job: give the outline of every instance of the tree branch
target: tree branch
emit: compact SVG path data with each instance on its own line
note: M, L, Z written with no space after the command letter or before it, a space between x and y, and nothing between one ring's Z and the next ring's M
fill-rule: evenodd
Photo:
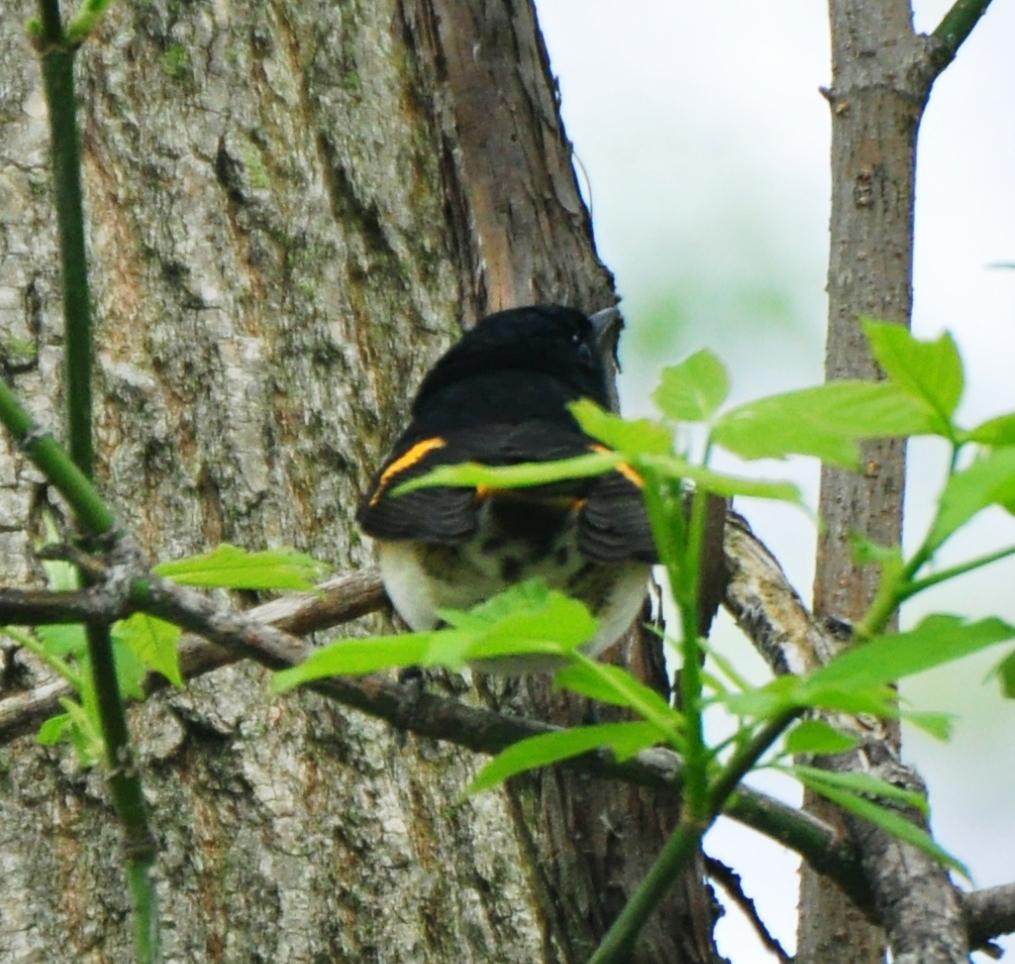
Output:
M117 619L129 614L123 610L122 603L101 587L92 587L86 590L61 592L41 590L19 590L0 587L0 625L29 626L58 623L80 623L106 618Z
M929 952L939 954L941 960L963 960L966 952L954 946L954 937L965 938L960 918L960 895L952 885L944 868L928 855L867 822L843 814L843 820L860 851L864 870L880 917L890 934L895 961L915 962L928 959ZM725 601L734 618L752 640L775 673L805 672L824 663L834 650L831 635L812 618L767 549L751 536L744 520L732 516L727 528L727 555L731 578ZM824 764L835 771L869 773L894 784L925 792L923 783L914 769L903 765L886 726L881 720L865 720L862 724L847 715L835 715L834 724L855 734L862 744L850 753L826 759ZM947 917L950 926L941 926Z
M379 574L373 569L332 578L320 584L314 592L289 594L251 609L244 614L247 619L272 624L296 635L324 630L377 610L384 604L385 598ZM99 586L85 591L72 593L0 589L0 624L20 625L87 621L92 618L124 618L137 609L131 604L125 604ZM75 695L62 680L54 680L0 700L0 741L10 740L34 727L41 719L60 711L60 699ZM237 660L239 656L196 635L185 635L178 646L183 678L192 678ZM151 693L164 688L169 682L157 674L150 674L146 682L146 693Z
M968 37L989 6L992 0L956 0L931 35L933 43L930 55L932 64L936 75L945 69L955 57L959 49Z
M1015 882L976 891L963 895L963 910L969 934L970 946L974 948L988 945L990 939L996 936L1015 932Z
M180 623L196 633L185 635L180 645L181 672L188 679L246 656L269 666L290 665L304 658L313 647L290 634L320 631L380 609L385 600L382 583L375 569L327 579L312 593L288 595L239 614L192 590L158 579L148 600L133 599L126 608L101 587L81 593L0 592L0 617L8 622L14 602L49 622L74 621L94 612L103 599L119 609L98 612L105 617L142 608ZM805 672L815 661L814 653L830 643L824 630L811 618L774 559L742 518L731 512L726 529L726 561L731 576L724 601L728 610L779 672ZM554 729L546 723L494 713L376 677L329 679L314 687L322 694L419 735L451 742L477 752L496 753L514 741ZM866 914L877 915L855 846L821 820L742 785L723 813L799 853L814 870L832 879ZM584 772L646 786L672 787L680 781L681 762L674 753L657 747L619 765L608 751L583 756L566 765ZM1014 884L962 896L972 946L983 945L990 937L1015 930L1015 888ZM0 740L8 740L59 709L59 699L74 694L61 679L0 700ZM168 685L161 676L151 675L147 688L150 693Z
M303 659L312 647L283 630L303 633L322 630L380 608L385 598L378 573L369 570L327 580L315 593L289 595L241 614L233 612L192 590L160 580L144 609L178 622L200 634L184 636L180 646L181 672L187 679L246 656L269 666L291 665ZM546 724L501 715L408 688L379 677L326 680L317 687L323 694L417 734L456 743L478 752L495 753L516 740L552 729ZM855 852L826 825L757 791L741 786L726 807L725 814L801 853L816 868L831 875L861 906L869 905ZM655 748L624 764L617 764L609 753L591 755L574 762L582 770L650 786L672 786L679 780L680 758L666 750ZM59 698L73 695L72 689L59 679L0 701L0 739L10 739L60 709ZM47 622L81 615L83 604L90 612L97 594L82 604L81 594L33 593L32 606L38 605L37 596L49 596L53 606L44 613ZM146 684L149 692L166 687L166 680L153 673ZM123 608L102 615L127 615ZM55 608L67 602L65 611Z
M740 876L730 867L713 857L706 855L705 859L706 869L709 877L720 885L747 918L764 946L784 964L792 964L792 959L778 939L774 937L762 919L753 900L744 891Z

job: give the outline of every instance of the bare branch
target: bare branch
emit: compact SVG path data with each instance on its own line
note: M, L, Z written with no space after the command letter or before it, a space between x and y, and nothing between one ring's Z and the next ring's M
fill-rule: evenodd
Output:
M991 937L1015 932L1015 882L1003 885L987 888L964 895L963 906L971 947L975 948L987 945Z
M770 951L784 964L791 964L792 959L778 939L774 937L762 919L753 900L743 890L741 878L730 866L706 854L705 863L708 876L720 885L748 919L762 943Z
M116 619L126 614L118 609L118 600L101 588L95 587L84 591L62 592L0 588L0 625L27 626L54 623L78 623L107 618Z

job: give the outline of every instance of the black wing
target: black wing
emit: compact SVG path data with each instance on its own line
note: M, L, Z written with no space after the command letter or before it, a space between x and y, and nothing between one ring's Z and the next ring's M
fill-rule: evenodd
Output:
M583 556L596 561L609 563L633 559L655 563L658 559L637 476L629 467L622 465L619 469L594 479L579 518L578 547Z
M515 424L493 423L450 430L438 435L403 437L373 480L368 494L359 507L358 522L366 533L376 538L451 543L468 540L476 531L481 498L475 489L444 487L422 489L400 496L391 495L394 488L439 466L473 461L496 467L532 461L548 461L588 453L590 440L573 429L540 419L532 419ZM525 490L526 495L536 500L550 496L584 499L595 480L569 480Z

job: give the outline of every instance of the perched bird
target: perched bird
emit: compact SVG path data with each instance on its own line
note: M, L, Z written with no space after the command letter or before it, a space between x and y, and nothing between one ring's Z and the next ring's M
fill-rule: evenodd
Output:
M376 473L357 513L361 529L375 540L384 586L399 615L416 631L435 627L441 607L467 608L518 582L535 577L587 603L600 625L585 651L593 656L609 646L631 625L645 598L648 575L656 553L639 489L640 477L627 465L601 476L521 489L433 487L392 497L393 488L438 466L472 461L494 466L573 457L603 448L581 430L566 405L584 397L608 408L609 391L605 357L614 344L620 315L613 308L590 317L577 310L553 305L537 305L498 312L479 321L427 372L413 402L410 423Z

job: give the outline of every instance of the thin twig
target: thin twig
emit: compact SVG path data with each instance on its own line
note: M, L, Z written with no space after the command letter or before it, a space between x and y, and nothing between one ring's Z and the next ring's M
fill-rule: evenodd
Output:
M0 625L25 626L58 623L81 623L103 618L117 619L130 614L126 610L118 611L119 603L104 588L94 586L86 590L66 591L22 590L0 587Z
M705 864L707 875L722 887L752 925L762 944L784 964L790 964L793 960L781 943L770 931L762 919L753 900L744 891L740 876L733 869L717 859L705 854Z

